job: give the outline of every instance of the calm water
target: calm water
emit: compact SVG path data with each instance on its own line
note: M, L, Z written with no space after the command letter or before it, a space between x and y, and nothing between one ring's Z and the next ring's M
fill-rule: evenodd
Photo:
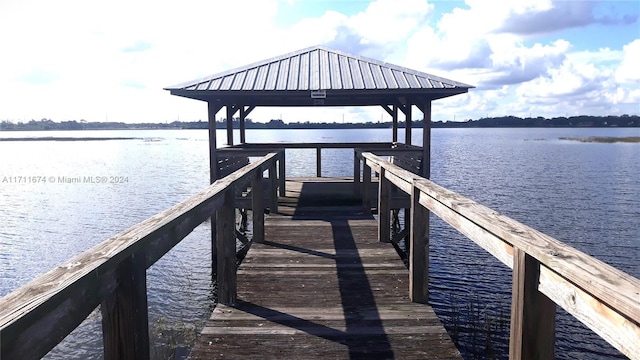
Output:
M143 130L124 131L0 133L0 137L55 136L100 137L115 136L140 138L133 140L56 142L0 142L0 296L5 295L42 273L115 234L184 199L208 184L208 146L206 130ZM605 144L572 142L558 139L567 136L640 136L640 129L433 129L432 179L438 183L550 235L639 278L640 232L640 144ZM439 220L434 219L431 244L432 300L435 309L461 343L470 358L487 344L487 339L470 328L488 328L491 335L489 352L504 353L504 323L500 320L509 314L511 271ZM208 316L211 290L209 224L205 223L149 270L148 280L151 329L165 339L172 329L186 329L194 333L192 326ZM390 141L390 129L363 130L247 130L249 142L333 142ZM617 356L613 349L564 313L558 311L557 358L609 358ZM50 358L101 358L100 315L94 314L50 354ZM323 153L323 176L352 175L352 151L328 150ZM314 151L300 150L287 152L287 176L314 176ZM60 177L106 177L127 179L119 184L61 183ZM20 177L38 176L51 180L46 183L25 183ZM421 144L421 131L415 131L413 143ZM226 137L220 132L218 136L220 146Z

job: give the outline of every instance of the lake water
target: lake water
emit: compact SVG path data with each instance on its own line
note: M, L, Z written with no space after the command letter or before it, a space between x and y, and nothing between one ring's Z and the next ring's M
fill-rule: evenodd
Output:
M208 185L208 139L206 130L131 130L127 131L37 132L0 132L0 137L68 136L73 137L136 137L132 140L0 142L0 297L5 295L57 265L113 235L182 200ZM640 136L640 129L434 129L432 133L432 180L600 259L636 277L640 277L640 181L640 144L604 144L567 141L559 137L616 136ZM491 336L489 350L503 357L508 324L500 320L509 314L511 271L442 222L433 219L431 242L432 304L451 332L458 337L467 357L474 358L487 343L486 336L470 329L487 327ZM150 326L155 335L166 341L181 341L170 337L174 330L196 334L194 327L209 315L211 303L209 223L204 223L148 271ZM360 129L356 130L247 130L248 142L336 142L391 141L391 129ZM618 352L559 309L557 324L557 357L561 359L585 358L595 359L616 357ZM96 312L50 354L49 359L101 358L100 317ZM323 154L323 176L352 176L352 151L326 150ZM315 176L315 153L311 150L287 151L287 176ZM119 177L121 183L63 183L63 177ZM19 177L40 177L50 180L45 183L30 183ZM421 130L414 130L414 144L421 144ZM219 130L219 146L227 137Z

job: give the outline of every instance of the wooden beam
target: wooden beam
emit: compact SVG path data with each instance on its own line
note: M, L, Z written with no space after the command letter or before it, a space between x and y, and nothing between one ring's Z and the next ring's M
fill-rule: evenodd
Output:
M278 184L277 171L277 167L275 162L270 165L268 169L269 181L269 187L271 203L270 204L270 213L275 214L278 212L278 195L277 190Z
M318 177L322 177L321 172L322 165L321 164L322 160L321 159L321 147L317 147L316 150L316 176Z
M273 163L277 154L271 153L259 161L250 164L244 169L219 180L191 197L115 235L77 256L63 263L0 299L0 358L7 359L41 358L74 329L98 306L113 295L117 288L123 284L119 275L122 263L135 254L136 262L142 257L145 268L149 267L213 214L223 203L225 189L250 179L256 172ZM145 255L138 256L139 251Z
M389 109L389 105L385 104L381 104L380 106L391 116L393 116L393 111L390 107Z
M555 343L555 317L556 307L554 302L538 291L540 272L540 263L521 249L514 248L513 277L511 315L509 358L514 360L553 359Z
M257 171L252 179L251 187L252 205L253 233L253 241L259 243L264 241L264 202L263 179L263 171Z
M361 195L360 171L360 169L361 159L359 158L360 154L360 152L358 149L354 149L354 165L353 169L354 169L353 175L354 183L354 194L358 196L359 195Z
M238 107L236 107L232 105L226 105L226 114L227 118L226 120L227 130L226 128L227 134L227 145L232 146L234 145L233 128L233 117L238 110Z
M408 103L405 107L404 111L406 119L405 124L405 144L410 145L412 144L412 104Z
M278 190L279 188L279 194L282 198L286 196L286 167L285 150L283 149L279 155L278 162L278 169L279 173L278 177L279 181Z
M413 190L411 195L410 224L405 226L409 227L410 240L409 255L409 297L412 302L421 303L427 303L429 296L428 284L429 278L428 272L429 270L429 211L420 204L421 191L417 187L413 186Z
M254 105L250 105L245 108L245 116L247 116L254 110L256 106Z
M363 204L367 211L370 211L371 207L371 166L370 168L366 162L363 165L363 175L362 194L362 198Z
M430 167L431 161L431 130L432 126L431 119L431 101L428 101L421 106L420 109L423 113L423 145L422 143L423 151L421 163L421 176L425 178L430 179L430 175L431 171Z
M240 143L243 144L246 142L246 138L245 134L246 130L245 125L245 116L246 118L245 106L241 106L240 109Z
M234 204L235 192L235 187L231 186L225 190L223 204L216 212L217 238L217 273L218 295L218 301L223 304L231 305L235 304L237 297L236 257L235 230L235 208Z
M209 143L209 151L210 173L210 185L218 179L218 170L216 148L217 150L216 127L216 115L222 107L222 106L215 104L212 102L208 102L208 115Z
M118 280L118 286L112 295L104 300L101 306L104 358L108 360L115 359L150 359L149 338L145 256L144 252L137 252L122 262L116 271Z
M392 122L392 130L393 134L392 135L392 139L393 143L397 143L398 139L398 107L397 105L393 105Z
M390 205L391 182L385 176L386 169L382 168L380 171L378 201L378 236L379 242L383 242L385 243L390 242L390 225L391 221L390 212L391 212Z

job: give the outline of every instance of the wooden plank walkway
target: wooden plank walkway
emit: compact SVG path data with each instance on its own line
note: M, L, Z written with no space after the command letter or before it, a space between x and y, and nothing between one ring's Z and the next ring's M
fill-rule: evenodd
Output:
M377 224L371 215L350 196L347 182L329 183L325 178L305 181L287 181L287 196L280 198L279 214L270 214L265 224L265 243L253 245L238 271L238 303L234 306L217 305L190 355L190 359L222 359L227 358L260 359L272 358L285 359L357 359L461 359L460 355L430 306L408 301L408 272L392 246L377 242ZM330 198L331 188L337 195Z

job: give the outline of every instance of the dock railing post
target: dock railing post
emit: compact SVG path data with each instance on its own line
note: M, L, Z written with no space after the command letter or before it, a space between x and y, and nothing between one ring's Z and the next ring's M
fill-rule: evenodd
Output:
M363 204L367 210L371 210L371 167L366 164L366 158L363 162L363 175L362 194L362 198Z
M235 208L234 204L235 190L235 186L231 186L225 190L223 204L216 212L217 236L217 271L218 301L223 304L232 305L236 302L237 295L236 260Z
M538 287L540 272L540 263L534 258L522 250L514 247L513 260L513 278L509 353L509 358L513 360L542 359L553 359L555 344L555 318L556 304L546 296L538 291Z
M258 170L252 179L251 187L252 203L253 236L253 241L259 243L264 241L264 202L263 179L263 173L262 168Z
M285 150L283 149L279 155L278 158L279 181L279 194L282 198L286 196L286 188L285 190L286 182L286 171Z
M361 154L360 150L356 149L354 149L354 173L353 177L354 181L354 189L355 195L359 196L362 195L360 178L361 166L360 154Z
M323 148L319 147L316 147L316 176L318 177L322 177L321 172L321 149Z
M428 282L429 276L429 211L420 204L419 200L421 192L414 184L412 187L410 216L409 233L410 240L409 253L409 282L410 286L409 293L410 301L418 303L427 303L429 298Z
M378 236L379 242L387 243L391 241L390 236L390 196L391 182L386 177L386 168L381 167L379 176L378 211Z
M276 163L274 160L269 166L268 175L269 173L269 188L271 201L270 206L270 213L274 214L278 212L278 191L277 193L278 185Z
M146 261L144 252L138 251L122 262L116 272L118 280L118 286L112 294L102 302L101 307L104 359L150 359L149 342L147 293L146 280Z

